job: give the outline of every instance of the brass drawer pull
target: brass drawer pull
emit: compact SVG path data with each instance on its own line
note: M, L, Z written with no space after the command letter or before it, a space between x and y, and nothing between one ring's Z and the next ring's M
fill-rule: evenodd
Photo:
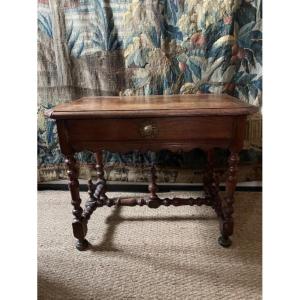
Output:
M140 133L142 137L148 138L152 138L157 136L158 134L158 130L157 125L150 121L149 121L142 123L142 124L140 128Z

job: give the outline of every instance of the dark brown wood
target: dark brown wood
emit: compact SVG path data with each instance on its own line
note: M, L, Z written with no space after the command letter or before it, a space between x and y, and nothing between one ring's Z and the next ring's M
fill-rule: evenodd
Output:
M97 178L102 181L104 181L105 180L104 175L103 159L102 155L102 151L98 151L95 155L96 159L96 167L95 165L96 170Z
M74 209L73 233L77 240L76 247L80 250L87 249L88 243L85 238L87 231L87 223L95 209L102 206L125 205L129 206L140 205L146 205L151 208L156 208L162 205L209 205L215 210L220 221L221 236L218 242L225 247L230 246L231 242L230 237L233 232L233 197L236 184L236 176L238 160L238 154L243 146L247 115L256 112L257 108L242 102L235 98L227 95L208 95L143 96L139 97L90 97L59 105L45 114L56 120L61 151L66 157L66 162L70 181L69 185ZM208 165L203 179L205 193L204 197L185 199L176 198L172 199L160 199L157 194L156 173L155 166L152 164L149 188L150 198L119 198L109 199L106 195L106 183L102 159L102 150L125 152L135 150L145 151L152 150L168 149L173 151L194 149L200 148L208 152ZM83 211L80 205L81 201L79 193L78 168L73 153L88 150L95 152L97 180L94 182L90 179L88 183L89 189L89 197ZM222 198L219 193L219 176L214 170L213 150L215 146L230 149L228 177L226 185L226 196Z
M156 193L158 191L158 187L156 183L157 178L156 173L156 169L154 164L152 164L150 172L151 173L149 187L148 185L148 189L150 193L150 198L147 204L150 208L156 208L160 205L159 203L159 199Z
M72 156L74 152L73 148L72 150L72 145L69 140L68 132L67 121L65 120L56 120L57 129L60 147L61 149L61 151L65 156L70 155Z
M234 199L234 193L236 186L237 180L237 176L236 176L238 168L239 156L237 152L231 152L228 161L229 166L228 170L228 174L226 184L226 196L221 199L221 206L222 216L220 222L221 237L219 238L219 242L222 246L227 247L231 245L231 241L229 237L233 234L233 228L234 224L232 215L234 211L233 207Z
M222 200L219 193L219 187L220 181L219 174L215 171L214 150L210 148L207 152L207 164L205 172L203 178L203 187L205 195L208 199L211 199L211 206L215 209L216 213L219 218L222 218L222 213L221 206Z
M95 191L95 186L92 181L92 179L89 179L88 182L88 189L89 199L86 201L84 210L82 214L83 219L87 222L90 218L93 212L96 210L97 206L97 199L94 195Z
M106 189L106 181L104 177L104 171L102 157L102 151L100 151L95 153L96 160L96 164L95 167L97 176L97 180L95 184L93 183L92 179L89 179L88 184L88 190L89 198L85 205L85 209L83 213L83 218L87 221L89 220L92 214L99 205L99 203L104 202L102 203L106 202L107 198L106 193L105 195Z
M70 155L66 156L65 162L67 167L67 172L69 179L69 184L68 184L71 195L71 203L74 208L72 212L74 217L72 225L73 229L73 234L76 239L77 237L76 248L81 251L84 250L88 247L88 243L85 237L87 230L87 225L85 221L82 217L83 210L81 207L81 201L79 191L79 186L78 175L79 171L74 156L70 154Z
M227 148L230 146L231 140L227 139L200 139L196 140L182 140L172 141L168 140L162 141L144 141L140 140L136 141L126 141L122 142L112 141L96 141L98 140L90 141L72 141L72 148L77 152L88 150L92 152L100 151L98 149L104 149L109 150L115 152L128 152L133 150L131 149L142 151L140 152L154 151L158 151L163 149L167 150L176 151L190 151L196 148L200 148L206 150L212 147Z
M68 131L68 135L71 142L82 141L88 141L97 140L101 136L103 141L122 141L149 140L154 141L177 140L188 140L217 138L224 138L228 139L232 136L234 123L234 118L230 116L208 117L194 117L152 118L131 118L113 119L67 120ZM149 128L147 135L145 132L145 128Z
M54 119L66 119L99 118L134 117L159 117L164 116L168 117L183 116L226 115L247 115L256 112L257 108L240 101L237 99L228 95L200 94L202 95L173 95L169 96L165 95L157 96L135 96L123 97L113 96L91 97L82 98L71 102L58 105L54 109L47 111L47 115Z
M149 198L117 198L107 199L106 201L98 202L98 207L107 206L144 206L144 205L149 207L150 208L157 208L160 206L168 206L172 205L174 206L191 205L189 206L198 205L196 206L206 205L211 206L211 203L210 198L206 197L190 198L177 198L179 197L171 198L162 198L156 197L155 200L156 204L154 206L152 203L151 195Z
M214 151L213 149L209 149L206 153L207 153L207 163L205 171L203 178L203 186L204 192L206 196L211 197L212 192L213 176L213 169L214 165L213 161Z
M97 190L95 196L99 201L107 199L106 192L107 189L106 184L106 180L104 177L104 169L103 162L102 151L98 151L97 153L96 151L96 167L97 177L98 179L96 185L98 185L98 192Z

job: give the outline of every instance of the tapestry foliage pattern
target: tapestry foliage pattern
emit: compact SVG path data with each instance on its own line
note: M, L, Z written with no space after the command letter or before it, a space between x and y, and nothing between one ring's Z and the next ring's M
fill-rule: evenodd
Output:
M44 118L43 111L59 103L89 95L135 95L225 93L231 94L246 102L260 106L262 93L262 0L64 0L38 0L38 160L40 168L49 165L55 166L64 162L59 150L55 123ZM106 152L106 163L117 162L133 165L143 163L148 164L153 158L153 154L133 152L129 154L119 154ZM195 154L172 154L162 151L156 157L160 162L180 166ZM91 153L80 153L79 159L87 163L93 161ZM260 153L248 152L248 156L256 160Z

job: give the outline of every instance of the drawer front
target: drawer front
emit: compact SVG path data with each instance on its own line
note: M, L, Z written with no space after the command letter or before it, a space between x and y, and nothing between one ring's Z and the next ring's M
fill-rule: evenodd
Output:
M153 140L159 141L168 140L181 140L228 139L232 137L233 127L233 118L228 116L221 116L219 117L186 117L158 118L150 118L144 119L140 118L124 119L120 119L68 120L66 125L70 141L122 141Z

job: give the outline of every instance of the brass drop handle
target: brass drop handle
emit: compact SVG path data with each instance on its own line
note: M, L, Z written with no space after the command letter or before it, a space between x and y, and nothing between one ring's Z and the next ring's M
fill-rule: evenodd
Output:
M158 130L157 128L153 122L144 122L140 128L140 134L144 137L154 137L158 134Z

